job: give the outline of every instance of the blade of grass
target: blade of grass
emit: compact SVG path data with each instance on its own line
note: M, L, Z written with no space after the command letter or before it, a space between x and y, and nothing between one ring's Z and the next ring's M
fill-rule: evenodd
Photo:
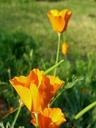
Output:
M51 72L53 70L64 62L64 60L62 60L60 61L56 64L51 67L45 71L45 74L47 74Z
M81 117L87 112L92 109L92 108L96 106L96 101L94 101L94 102L90 104L78 113L74 116L74 119L77 120Z

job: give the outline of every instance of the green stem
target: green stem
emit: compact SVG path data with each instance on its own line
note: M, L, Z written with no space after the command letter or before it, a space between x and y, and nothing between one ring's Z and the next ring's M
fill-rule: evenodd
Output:
M58 40L57 51L56 56L56 60L55 64L57 64L59 59L59 55L60 43L60 39L61 35L62 34L58 33ZM56 67L54 71L54 77L56 75L57 67Z
M65 61L63 60L60 61L56 64L51 67L45 71L45 74L48 74L49 73L57 67L62 63Z
M82 110L77 114L75 115L74 119L77 120L87 112L91 109L96 106L96 101L94 101L94 102L90 104Z
M54 103L60 96L63 92L64 92L65 88L61 88L63 89L59 92L61 93L58 93L56 97L53 99L49 105L50 108Z
M16 122L20 112L21 111L22 103L20 103L20 105L16 114L11 126L11 128L14 128Z
M37 112L33 113L35 114L36 122L36 126L34 127L39 128L38 119L38 113Z

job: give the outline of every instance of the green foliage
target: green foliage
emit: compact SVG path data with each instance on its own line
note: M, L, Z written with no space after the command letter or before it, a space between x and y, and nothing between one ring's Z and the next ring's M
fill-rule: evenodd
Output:
M1 34L0 37L0 49L2 49L2 51L0 51L0 79L3 81L8 80L11 76L18 75L24 73L25 73L31 69L33 64L33 62L34 59L32 55L33 55L33 51L34 53L34 58L35 56L35 52L36 46L37 48L35 41L32 39L33 38L21 32L17 32L11 35L7 34ZM34 64L35 66L36 64L36 63Z

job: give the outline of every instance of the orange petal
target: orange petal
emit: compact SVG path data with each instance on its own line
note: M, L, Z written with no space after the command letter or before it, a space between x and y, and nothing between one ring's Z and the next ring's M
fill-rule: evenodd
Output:
M30 91L32 99L32 106L31 110L33 113L33 111L37 112L42 110L41 107L40 101L40 97L39 94L38 89L35 84L31 84L30 89Z
M63 18L60 16L54 16L50 10L48 13L48 17L50 22L52 25L54 31L58 33L59 31L61 33L63 31L65 23ZM55 13L55 15L56 15L56 14Z
M66 122L66 120L63 113L62 112L60 108L46 108L44 111L44 115L48 116L51 120L54 124L55 123L56 126L60 126L63 122Z
M51 84L50 85L50 81L48 77L44 76L43 75L42 83L40 87L39 88L40 99L42 108L43 109L48 106L48 104L53 96L53 88Z
M24 87L28 87L27 81L27 77L23 76L19 76L21 77L14 77L14 78L10 80L10 83L14 86L18 86L19 85Z
M57 77L51 76L43 76L42 83L40 87L39 88L40 99L42 108L43 109L48 106L48 105L52 98L56 93L61 86L62 86L64 82Z
M48 77L50 81L50 83L53 87L53 94L54 94L61 88L64 83L64 81L59 79L58 77L52 76L48 76Z
M38 113L38 120L39 128L52 128L48 126L51 124L51 119L50 118L45 116L41 113ZM32 123L35 127L36 125L36 120L33 112L32 115Z
M65 24L64 31L66 31L70 17L71 17L72 13L69 9L66 13L65 18Z
M38 116L38 123L40 128L59 128L62 123L66 122L66 120L61 110L62 109L56 108L45 108L45 110L44 111L40 113L39 111ZM36 124L36 120L33 112L32 114L32 118L33 116L32 122L35 126Z
M29 73L28 77L29 83L33 83L37 86L40 86L42 79L42 77L43 71L41 71L38 69L34 69Z

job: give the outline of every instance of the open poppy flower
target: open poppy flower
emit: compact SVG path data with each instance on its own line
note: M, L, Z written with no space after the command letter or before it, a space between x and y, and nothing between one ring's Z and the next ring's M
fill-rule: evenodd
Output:
M41 71L38 69L33 69L29 74L28 76L24 76L14 77L14 78L10 80L10 82L13 86L17 92L20 96L23 102L30 111L34 111L37 112L41 111L45 109L45 107L47 107L51 99L56 93L61 86L62 86L64 82L57 77L50 76L46 76L43 71Z
M48 17L50 22L52 26L54 31L58 33L62 33L62 32L66 31L69 20L72 14L72 13L69 9L65 9L61 11L59 11L55 9L54 10L50 10L48 13Z
M62 112L60 108L45 108L43 112L42 113L38 113L38 122L39 128L59 128L59 127L62 123L66 122L66 120L63 113ZM32 121L33 125L36 126L36 119L34 115L34 112L32 115L32 118L33 116Z

